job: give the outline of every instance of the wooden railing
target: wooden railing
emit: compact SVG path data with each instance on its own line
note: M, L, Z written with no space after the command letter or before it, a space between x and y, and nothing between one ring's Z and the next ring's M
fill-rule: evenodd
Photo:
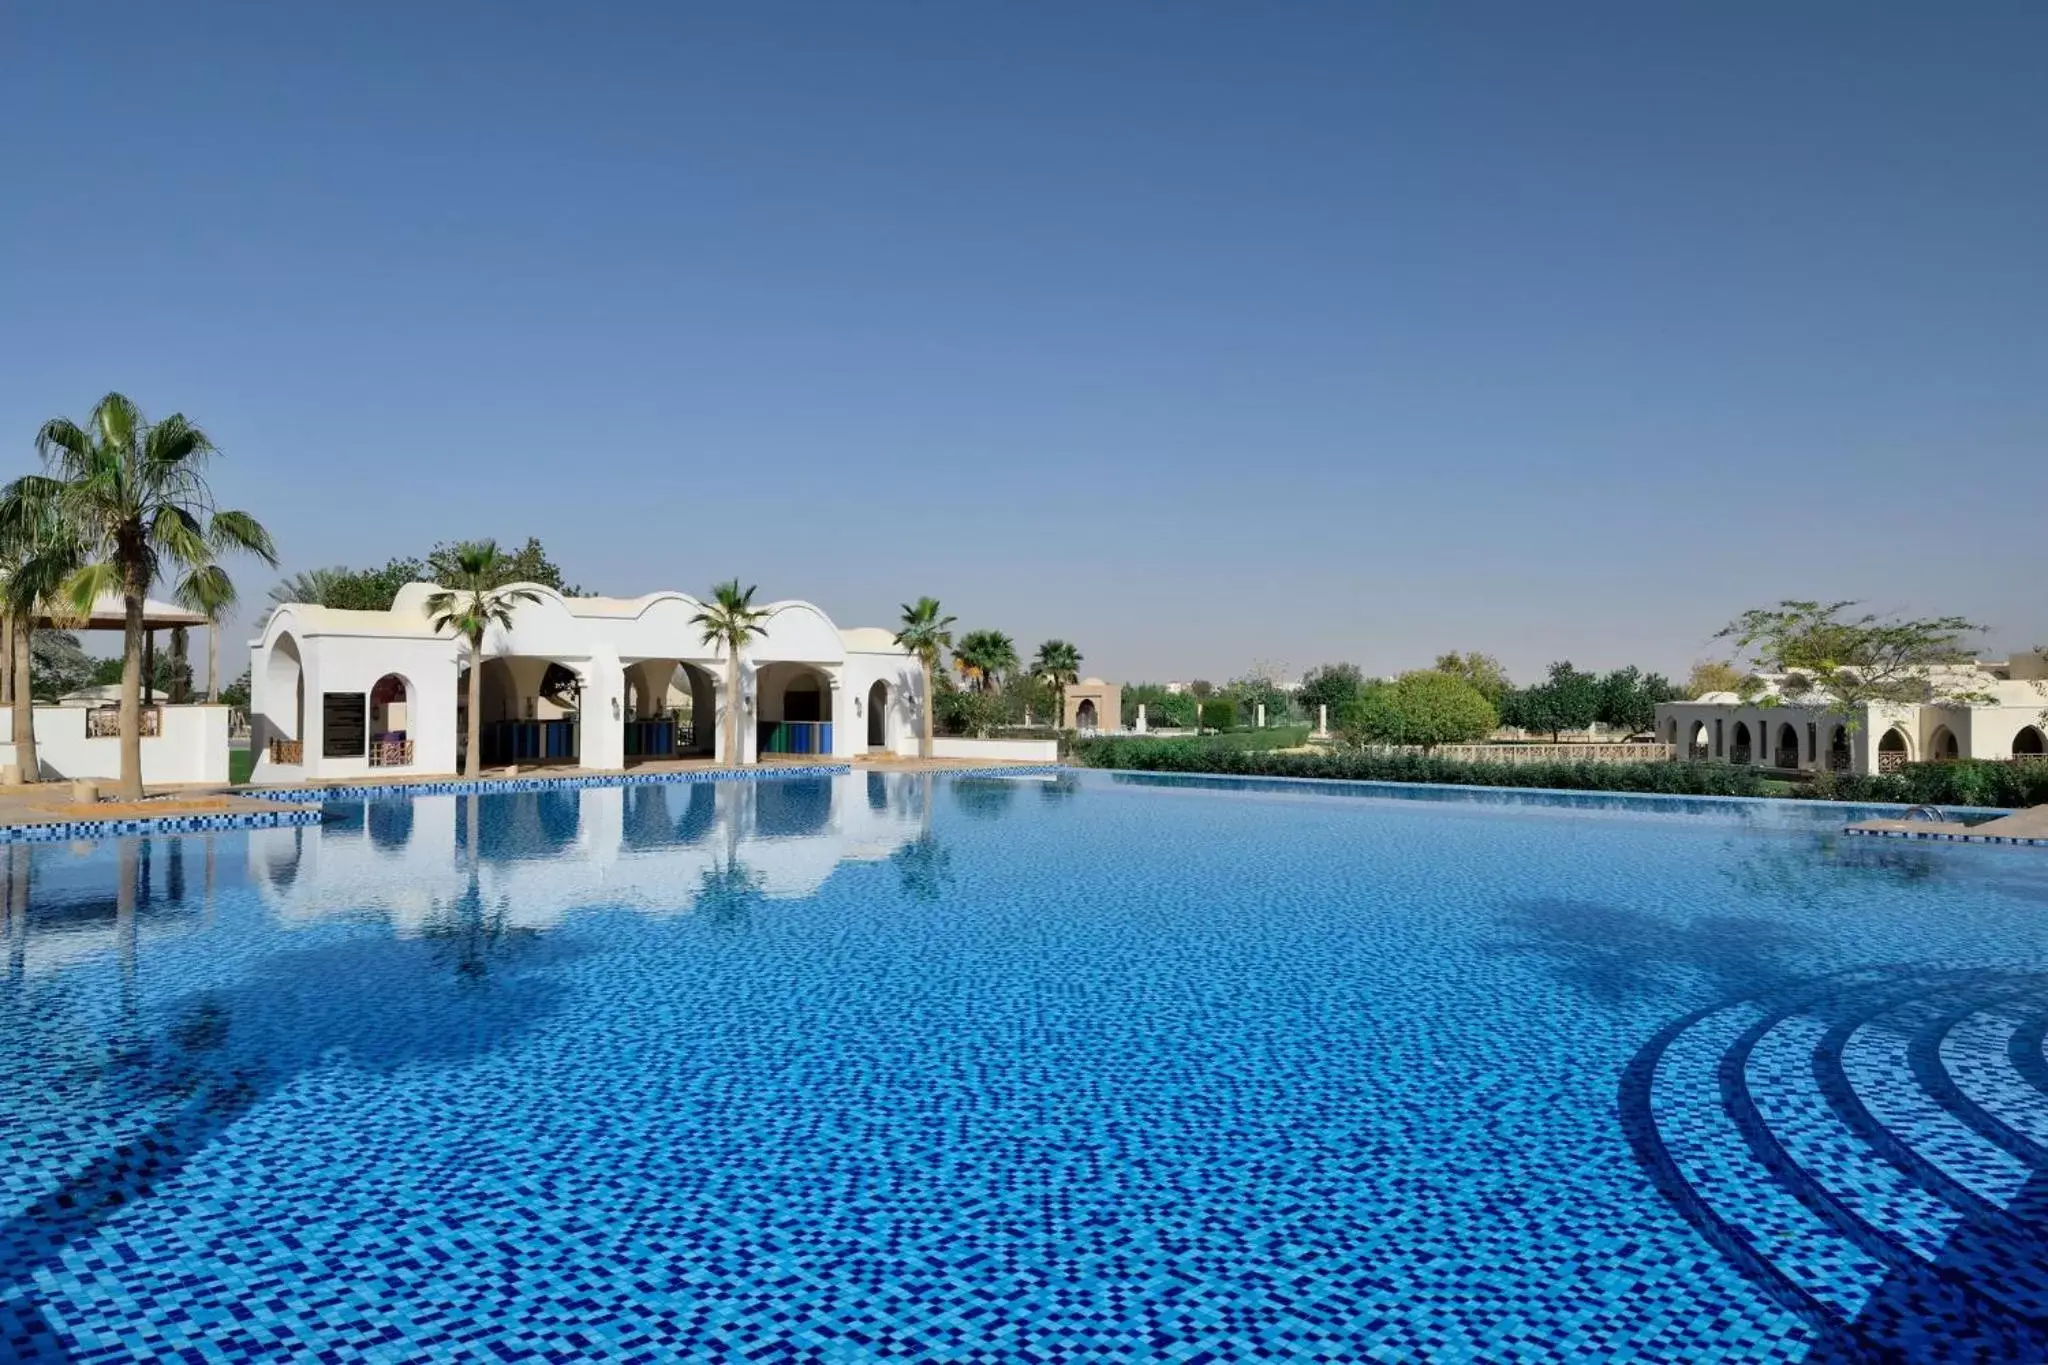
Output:
M303 761L303 742L298 740L272 739L269 745L269 755L271 763L281 765L300 765Z
M1781 769L1797 769L1800 765L1799 753L1795 747L1791 749L1779 749L1775 756L1775 765Z
M414 743L408 739L379 739L371 741L368 751L368 764L372 767L394 767L411 765L414 760Z
M1890 774L1900 772L1908 763L1908 755L1902 750L1881 750L1878 756L1879 760L1878 769L1881 774Z
M99 738L118 737L121 733L119 707L94 707L85 712L85 733L87 738ZM149 706L140 709L140 734L144 737L155 737L161 734L161 707Z

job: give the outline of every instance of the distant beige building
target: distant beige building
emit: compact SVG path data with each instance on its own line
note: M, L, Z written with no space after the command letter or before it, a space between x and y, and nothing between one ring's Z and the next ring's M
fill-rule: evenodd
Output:
M1112 730L1121 728L1121 686L1090 677L1066 688L1063 728L1077 731Z
M1764 695L1748 702L1733 692L1710 693L1696 699L1657 706L1657 738L1677 747L1677 757L1779 768L1879 773L1896 771L1908 762L1970 758L2000 760L2048 758L2048 734L2043 714L2048 705L2048 662L2039 655L2017 655L2006 661L1988 661L1931 671L1943 693L1973 692L1980 700L1862 706L1851 716L1783 696L1775 679L1767 681Z

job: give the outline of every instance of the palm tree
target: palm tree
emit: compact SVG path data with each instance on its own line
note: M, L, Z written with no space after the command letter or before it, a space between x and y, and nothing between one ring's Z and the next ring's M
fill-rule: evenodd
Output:
M1064 729L1066 688L1077 681L1082 656L1074 645L1061 639L1052 639L1040 645L1031 667L1033 674L1054 691L1056 700L1053 729Z
M213 566L221 552L245 551L274 566L278 558L269 533L247 512L217 509L204 474L205 463L217 451L205 433L179 413L150 424L129 398L110 392L95 406L83 427L61 417L46 421L35 442L48 472L18 479L13 487L28 498L48 498L63 526L65 543L37 557L46 565L75 552L78 567L64 581L61 604L84 615L101 596L118 593L124 602L124 645L120 708L121 795L133 799L142 796L140 702L146 597L166 570L177 571L179 591L192 573Z
M934 673L944 650L952 646L951 628L956 618L943 614L939 600L923 595L915 604L902 605L901 627L894 637L897 644L918 658L923 674L921 756L928 760L932 755L934 698L933 693Z
M329 598L336 585L350 575L345 567L336 566L329 568L316 568L295 573L281 580L270 589L269 600L277 605L302 604L325 606L331 605Z
M179 604L208 617L208 703L217 705L220 699L219 638L223 623L238 604L238 595L232 582L218 566L210 564L192 571L177 593Z
M24 783L39 782L40 768L34 733L32 674L34 630L37 617L50 613L53 598L76 568L75 546L57 513L56 504L34 485L24 488L19 480L0 494L0 559L7 567L1 609L9 623L6 667L12 680L12 739Z
M977 691L988 691L1002 675L1015 669L1019 663L1013 640L1001 631L984 629L967 632L954 648L955 665L963 678L971 682Z
M469 642L468 710L463 775L474 779L481 769L481 679L483 640L490 626L509 627L514 605L541 600L532 589L505 586L508 569L506 559L494 540L459 543L455 548L455 582L428 596L426 604L434 630L448 630Z
M692 623L700 628L704 644L723 644L728 654L726 710L727 732L726 763L737 766L741 761L739 716L740 654L744 645L764 632L763 624L769 615L768 609L753 607L754 585L741 590L738 579L734 579L714 585L711 601L692 617Z

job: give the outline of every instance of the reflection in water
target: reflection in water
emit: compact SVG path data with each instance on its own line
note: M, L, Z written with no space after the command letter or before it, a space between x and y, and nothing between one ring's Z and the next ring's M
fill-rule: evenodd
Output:
M452 909L477 898L507 928L548 929L582 906L623 907L656 916L706 910L708 895L724 910L756 900L811 895L842 861L881 861L919 834L930 794L922 782L908 775L854 775L738 782L667 783L518 793L480 798L437 797L330 804L323 825L249 832L249 872L281 919L291 924L372 913L403 933L448 932ZM376 835L400 830L378 808L395 805L407 808L403 843Z
M1018 795L1021 785L1018 781L1006 778L972 777L955 777L951 784L954 801L964 813L976 819L993 820L1001 818L1008 810Z

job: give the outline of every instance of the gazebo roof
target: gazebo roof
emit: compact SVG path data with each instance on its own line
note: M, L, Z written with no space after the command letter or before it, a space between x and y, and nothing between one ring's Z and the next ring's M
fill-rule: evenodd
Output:
M45 628L102 630L125 628L125 603L119 594L110 593L101 595L95 602L88 620L54 620L47 616L38 619L38 627ZM144 599L144 629L208 625L208 619L204 614L154 599Z

